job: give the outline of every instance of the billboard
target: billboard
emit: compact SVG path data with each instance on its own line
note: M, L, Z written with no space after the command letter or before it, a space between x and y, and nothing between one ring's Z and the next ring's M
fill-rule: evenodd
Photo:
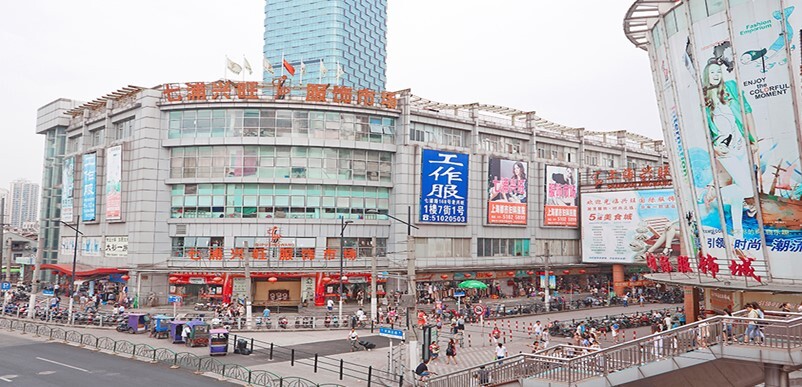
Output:
M528 190L527 183L528 163L524 161L502 159L490 157L488 161L488 189L487 224L494 224L527 225L527 208Z
M105 201L105 216L106 220L121 220L121 183L122 161L122 146L118 145L106 149L105 168L105 190L106 194Z
M82 256L88 256L97 257L101 256L102 237L89 237L85 236L81 238L81 252L80 250Z
M105 241L104 254L106 257L123 258L127 256L128 242L128 236L106 236Z
M82 184L82 213L81 217L84 222L96 220L96 164L97 160L96 153L90 153L82 155L82 173L83 177Z
M461 153L424 149L422 153L420 210L418 219L422 222L451 224L467 222L467 211L469 155Z
M74 157L66 157L64 160L62 174L61 210L61 220L70 224L73 220L74 214L74 203L73 199L74 191L74 175L75 161Z
M581 196L581 204L582 258L585 263L645 263L646 253L663 254L673 256L680 255L679 214L673 189L655 190L621 191L585 193Z
M578 177L577 172L574 168L568 167L546 165L545 169L546 191L543 226L555 226L576 227L578 223L577 191Z

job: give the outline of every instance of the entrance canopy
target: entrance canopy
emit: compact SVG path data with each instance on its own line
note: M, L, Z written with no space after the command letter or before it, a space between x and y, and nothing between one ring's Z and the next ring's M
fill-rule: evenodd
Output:
M76 264L76 270L75 277L79 278L82 277L88 277L104 275L128 273L128 270L108 267L96 267L84 264ZM71 276L72 274L72 264L66 263L62 264L41 264L41 270L52 270L57 271L61 274Z

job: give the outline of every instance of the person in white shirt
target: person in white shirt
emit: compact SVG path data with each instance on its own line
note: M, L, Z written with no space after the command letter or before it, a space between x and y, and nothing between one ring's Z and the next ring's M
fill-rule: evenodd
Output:
M542 332L543 332L543 328L540 321L538 319L535 324L533 328L534 329L535 339L536 341L540 340Z
M667 313L665 319L664 317L664 321L666 328L666 330L668 330L672 329L672 320L671 316Z
M506 357L507 357L507 349L502 343L498 343L498 345L496 349L495 349L497 361L498 360L500 364L502 362L500 361Z

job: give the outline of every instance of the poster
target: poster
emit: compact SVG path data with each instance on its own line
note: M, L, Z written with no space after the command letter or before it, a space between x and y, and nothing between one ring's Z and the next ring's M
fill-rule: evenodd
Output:
M63 256L67 256L72 257L75 251L75 238L71 236L69 237L62 237L60 243L59 254Z
M82 156L82 182L82 220L85 222L96 220L96 163L97 159L95 153L89 153Z
M527 208L528 190L527 183L528 163L524 161L489 158L488 165L488 191L487 224L527 225Z
M544 226L555 226L576 227L578 222L577 189L578 176L575 168L568 167L545 165L546 194L544 210Z
M107 236L105 239L105 247L104 249L105 253L105 257L110 258L122 258L127 257L128 245L128 236Z
M101 255L102 237L93 237L85 236L81 238L81 256L96 257L102 256Z
M118 145L106 149L105 187L106 196L105 201L105 216L106 220L121 220L121 190L122 156L122 146Z
M730 13L733 32L733 48L740 56L732 59L735 74L740 81L737 85L743 99L744 139L757 172L755 183L761 214L759 223L754 201L747 197L744 214L744 230L756 230L755 238L759 242L761 223L771 264L772 275L788 279L802 251L802 171L800 163L799 125L796 121L789 69L789 57L799 57L799 29L802 25L802 9L785 2L767 0L758 2L746 2L733 5ZM734 249L737 257L755 258L759 261L758 251L744 251L743 244L752 242L751 233L734 241ZM733 81L724 65L724 79ZM794 75L799 73L799 67L792 67ZM726 91L735 94L731 85ZM760 266L757 261L753 266Z
M73 199L74 191L74 175L75 161L74 157L66 157L63 164L62 177L61 206L61 220L68 223L73 222L74 212L74 203Z
M581 197L582 213L582 261L588 263L646 263L645 257L647 253L675 256L679 255L680 235L678 208L673 190L669 189L651 190L603 192L584 193Z
M422 153L421 184L421 189L419 218L421 222L440 223L467 223L467 207L468 187L469 155L460 153L423 149Z

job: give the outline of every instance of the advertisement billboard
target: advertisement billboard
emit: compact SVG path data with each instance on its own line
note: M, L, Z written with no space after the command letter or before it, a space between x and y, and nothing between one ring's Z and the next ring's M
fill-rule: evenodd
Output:
M105 236L105 241L104 256L112 258L121 258L127 256L128 242L128 236Z
M543 226L557 226L574 227L578 226L577 187L578 177L576 169L569 167L546 165L545 169L546 191Z
M122 162L122 146L118 145L106 149L105 170L105 190L106 194L105 201L105 216L106 220L121 220L121 184Z
M673 256L679 255L680 247L679 220L678 209L673 190L669 189L623 191L584 193L581 198L582 261L588 263L646 263L646 253L662 254Z
M467 223L468 174L469 170L469 154L423 149L421 161L421 188L419 220L423 222L449 224Z
M74 175L75 161L74 157L65 157L63 164L62 176L61 209L61 220L70 224L73 220L74 214L74 203L73 199L74 191Z
M97 257L101 256L102 237L93 237L85 236L81 238L81 248L80 252L82 256L88 256Z
M96 152L82 155L82 175L83 179L82 184L82 212L81 217L84 222L96 220L96 161L97 163Z
M488 189L487 224L494 224L527 225L527 208L528 190L527 183L528 163L524 161L502 159L490 157L488 163Z

